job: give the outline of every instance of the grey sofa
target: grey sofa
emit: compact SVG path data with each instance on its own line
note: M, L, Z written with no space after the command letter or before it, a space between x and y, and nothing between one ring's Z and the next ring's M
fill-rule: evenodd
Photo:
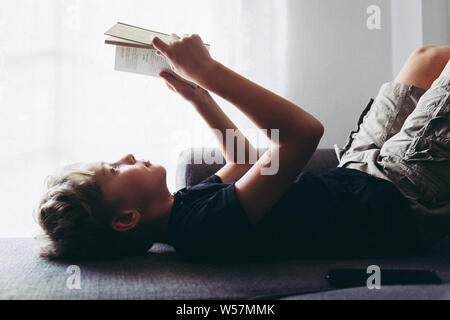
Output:
M298 260L244 263L236 263L224 265L189 262L182 260L170 246L156 243L147 255L109 262L73 262L69 263L51 262L39 257L33 249L33 240L29 238L18 238L0 239L0 299L263 299L434 299L450 299L450 236L419 256L394 259L338 260ZM378 290L361 287L336 290L327 283L324 276L329 267L352 267L365 268L374 264L379 265L382 270L390 268L419 269L434 270L444 283L439 285L407 285L383 286ZM194 184L216 172L223 165L217 164L207 165L203 163L196 164L193 160L205 153L220 152L220 149L189 149L180 154L176 180L178 188ZM331 149L318 149L304 170L319 173L337 165L336 153ZM70 289L67 283L73 275L69 265L79 266L80 289Z

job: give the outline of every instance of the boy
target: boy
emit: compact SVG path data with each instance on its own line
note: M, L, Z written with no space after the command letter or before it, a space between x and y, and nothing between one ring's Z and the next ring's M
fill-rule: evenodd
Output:
M193 88L168 73L161 73L169 88L179 93L192 104L209 125L225 136L225 129L237 129L211 97L207 90L214 92L235 105L261 129L278 129L279 135L276 139L270 135L272 146L253 164L239 164L236 160L234 149L223 142L222 148L227 164L216 173L195 186L183 188L172 194L167 190L164 168L128 155L114 163L92 163L76 169L70 168L59 177L51 178L38 210L38 218L48 241L41 254L51 258L106 258L143 253L155 242L164 242L173 245L177 251L187 257L207 259L288 258L308 257L381 256L413 252L421 245L421 240L415 217L403 189L370 168L379 166L366 155L373 149L379 150L381 146L362 130L354 135L345 148L339 152L340 166L322 175L301 172L316 149L324 130L322 124L311 115L299 107L235 73L211 58L198 35L179 37L174 35L169 45L156 38L152 42L177 74L198 84L199 88ZM420 101L427 105L443 100L439 112L446 108L448 121L448 87L450 67L445 67L442 77L430 91L430 99ZM393 135L401 120L389 115L388 129L384 142L388 146L387 135ZM271 175L260 174L265 168L270 167L272 161L278 161L278 173ZM378 114L385 105L381 93L370 112ZM237 131L244 142L242 146L248 155L256 153L254 147ZM372 125L367 117L360 128L368 128ZM392 101L391 115L401 106ZM382 132L382 122L376 124L374 129ZM443 162L448 167L448 153ZM416 83L404 84L412 89Z

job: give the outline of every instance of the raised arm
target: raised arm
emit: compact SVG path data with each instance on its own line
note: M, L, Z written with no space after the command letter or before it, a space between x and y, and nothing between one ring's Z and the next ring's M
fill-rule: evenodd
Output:
M185 99L192 104L201 117L203 118L212 130L221 148L227 164L215 173L220 177L223 183L233 182L239 179L252 167L251 160L258 158L257 151L237 127L222 110L207 91L200 87L194 88L184 81L179 80L177 76L164 72L159 75L166 80L166 83L170 89L179 94ZM232 130L234 137L234 144L228 144L226 140L227 130Z
M217 62L216 61L202 76L196 79L201 86L221 96L235 105L261 128L269 130L278 129L279 137L268 135L272 142L272 146L235 185L236 191L249 218L254 224L258 223L269 211L285 192L292 182L305 166L316 149L324 130L320 122L311 115L299 107L243 77ZM266 170L269 168L275 168L275 170Z
M268 134L272 142L272 146L252 167L249 171L236 182L235 188L242 205L250 221L256 225L271 209L305 166L314 152L323 134L324 129L320 122L301 108L264 88L239 75L211 58L198 35L194 35L168 45L163 42L158 38L153 39L153 43L172 65L175 72L195 82L204 88L217 94L232 103L252 120L260 129L278 129L278 137ZM268 173L267 168L277 168L276 172Z

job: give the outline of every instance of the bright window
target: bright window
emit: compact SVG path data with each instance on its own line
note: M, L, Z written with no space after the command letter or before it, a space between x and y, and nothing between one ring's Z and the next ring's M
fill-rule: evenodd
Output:
M31 236L36 228L32 213L42 193L45 177L67 164L82 161L114 161L127 153L164 165L168 172L167 181L169 190L175 191L175 173L177 156L185 147L218 146L207 126L191 106L166 87L162 79L114 71L114 47L103 44L105 30L119 21L169 33L187 34L198 33L211 47L211 55L224 64L283 96L283 36L285 31L284 12L284 1L275 0L255 1L226 0L164 1L120 1L2 0L0 20L0 146L2 153L0 160L0 186L2 217L0 237L19 236ZM229 104L213 95L224 110L243 131L254 129L253 124ZM262 139L258 139L260 147L267 143ZM275 39L279 42L269 44L268 39Z

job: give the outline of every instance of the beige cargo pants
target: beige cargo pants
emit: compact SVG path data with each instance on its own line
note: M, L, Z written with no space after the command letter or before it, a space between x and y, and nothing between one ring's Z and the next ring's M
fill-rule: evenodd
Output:
M450 200L450 77L441 77L436 79L428 91L414 86L391 82L383 84L375 100L372 99L359 118L356 131L352 131L344 148L335 147L339 162L339 167L353 168L391 181L409 199L418 203L427 208L445 206Z

